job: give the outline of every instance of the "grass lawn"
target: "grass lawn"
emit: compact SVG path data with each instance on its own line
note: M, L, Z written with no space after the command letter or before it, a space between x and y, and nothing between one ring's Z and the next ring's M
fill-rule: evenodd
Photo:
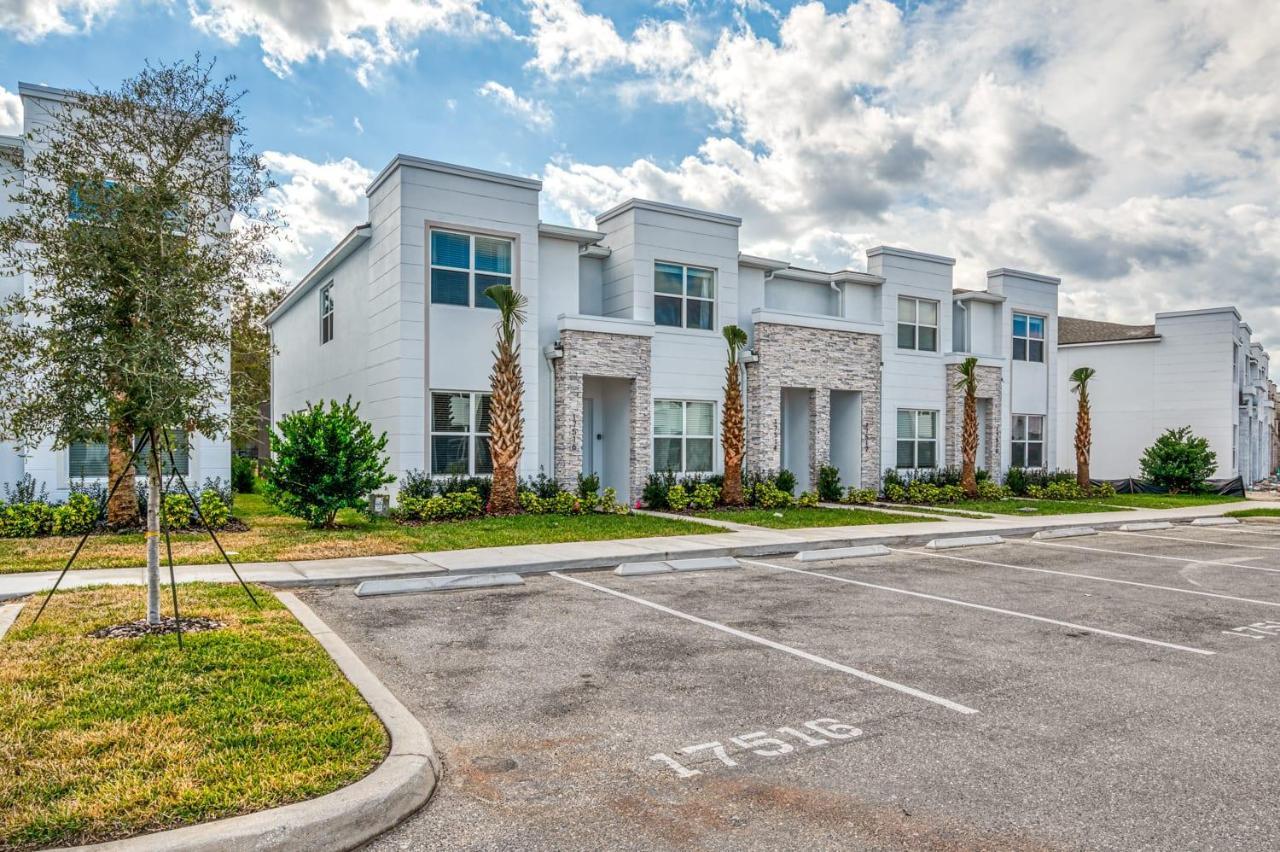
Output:
M1010 498L997 500L965 500L950 505L965 510L986 513L1029 516L1072 514L1108 511L1128 511L1124 507L1095 503L1049 500L1018 499ZM1019 511L1027 508L1036 508L1035 512Z
M29 603L0 648L0 849L20 849L95 842L260 810L319 796L361 779L383 759L388 743L380 721L313 638L267 590L258 592L264 609L255 611L239 587L184 583L179 594L184 614L209 616L228 625L220 630L186 635L186 652L179 652L173 635L127 639L93 639L86 635L97 628L143 617L145 591L139 587L90 588L56 594L36 628L29 627L37 606Z
M1121 494L1104 498L1082 498L1082 502L1099 503L1108 505L1147 509L1165 509L1221 503L1239 502L1245 498L1212 494L1161 494L1138 493L1136 494Z
M1239 518L1258 517L1276 517L1280 518L1280 507L1260 507L1247 509L1231 511L1225 513L1226 516Z
M990 515L958 510L947 510L943 508L905 504L900 504L894 506L894 511L907 511L917 513L922 513L961 519L991 519Z
M824 507L770 510L748 508L740 509L719 509L698 513L697 516L755 526L781 529L902 523L940 520L936 517L900 515L859 508L843 509Z
M250 531L219 534L219 539L237 562L287 561L475 548L491 546L599 540L718 532L715 526L636 514L567 516L527 515L451 522L413 527L399 525L387 519L371 520L352 510L340 513L338 530L309 530L303 521L277 512L260 494L237 495L234 513L251 527ZM76 538L50 537L30 539L0 539L0 574L61 569L76 544ZM145 564L144 537L140 534L92 535L75 563L76 569L136 567ZM210 564L222 561L207 534L174 535L174 557L179 564Z

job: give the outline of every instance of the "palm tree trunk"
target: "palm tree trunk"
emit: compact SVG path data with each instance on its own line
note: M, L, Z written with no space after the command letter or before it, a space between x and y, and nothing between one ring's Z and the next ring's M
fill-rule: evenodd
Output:
M1091 448L1091 423L1090 406L1088 396L1082 389L1078 404L1075 438L1075 448L1077 472L1077 485L1084 490L1091 488L1090 462Z
M968 498L976 498L978 494L976 475L976 457L979 441L977 419L976 398L972 388L967 388L964 403L962 442L962 477L961 486Z
M134 484L137 469L130 463L133 435L117 422L110 425L108 440L108 489L119 480L123 480L112 496L107 507L107 525L113 528L137 528L139 519L137 501Z
M722 426L722 443L724 455L724 481L720 498L724 504L732 506L742 505L744 501L742 482L742 466L745 438L744 433L741 386L737 364L732 362L726 366L726 384L724 410Z

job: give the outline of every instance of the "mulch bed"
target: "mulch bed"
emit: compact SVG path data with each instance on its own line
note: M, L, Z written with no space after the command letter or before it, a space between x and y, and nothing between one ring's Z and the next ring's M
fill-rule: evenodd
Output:
M144 619L104 627L89 634L92 638L105 639L137 638L146 636L172 634L178 631L178 621L169 616L162 616L160 624L151 625ZM181 631L185 634L215 630L225 627L224 623L202 616L183 616L180 620Z

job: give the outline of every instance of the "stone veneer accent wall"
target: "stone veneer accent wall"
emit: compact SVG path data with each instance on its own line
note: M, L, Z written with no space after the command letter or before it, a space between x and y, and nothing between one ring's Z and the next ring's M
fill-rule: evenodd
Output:
M978 379L977 399L990 401L989 413L985 430L985 466L994 476L998 476L1000 469L1002 406L1002 368L980 365L977 369ZM961 438L963 429L964 393L955 387L960 378L958 365L950 364L946 366L947 398L945 433L946 439L946 464L959 467L962 462Z
M651 463L651 340L647 337L566 329L558 337L564 354L554 361L555 390L554 409L554 475L561 486L575 490L578 476L582 469L583 425L583 377L588 376L630 379L630 495L625 495L631 503L640 497Z
M754 325L753 350L760 360L747 364L747 469L752 470L777 470L781 465L782 389L787 388L809 388L809 411L810 481L816 485L818 469L830 459L830 391L853 391L861 393L862 440L861 455L861 485L865 488L880 488L881 339L879 335L761 322Z

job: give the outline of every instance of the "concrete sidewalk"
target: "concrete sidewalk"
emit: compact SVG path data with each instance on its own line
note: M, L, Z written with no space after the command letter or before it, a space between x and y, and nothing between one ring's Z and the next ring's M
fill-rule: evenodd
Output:
M438 573L539 572L610 567L627 562L723 556L763 556L792 553L805 549L876 544L917 545L934 538L978 534L1028 535L1043 529L1074 526L1115 527L1125 523L1160 520L1184 521L1257 506L1257 502L1239 502L1173 509L1119 511L1034 517L1002 516L989 519L960 519L929 522L791 529L744 528L709 534L484 548L308 561L236 564L245 581L288 587L352 584L367 580L427 576ZM143 584L143 568L71 570L60 588L102 584ZM0 575L0 601L20 597L52 587L58 571ZM176 567L178 582L206 581L235 582L226 564Z

